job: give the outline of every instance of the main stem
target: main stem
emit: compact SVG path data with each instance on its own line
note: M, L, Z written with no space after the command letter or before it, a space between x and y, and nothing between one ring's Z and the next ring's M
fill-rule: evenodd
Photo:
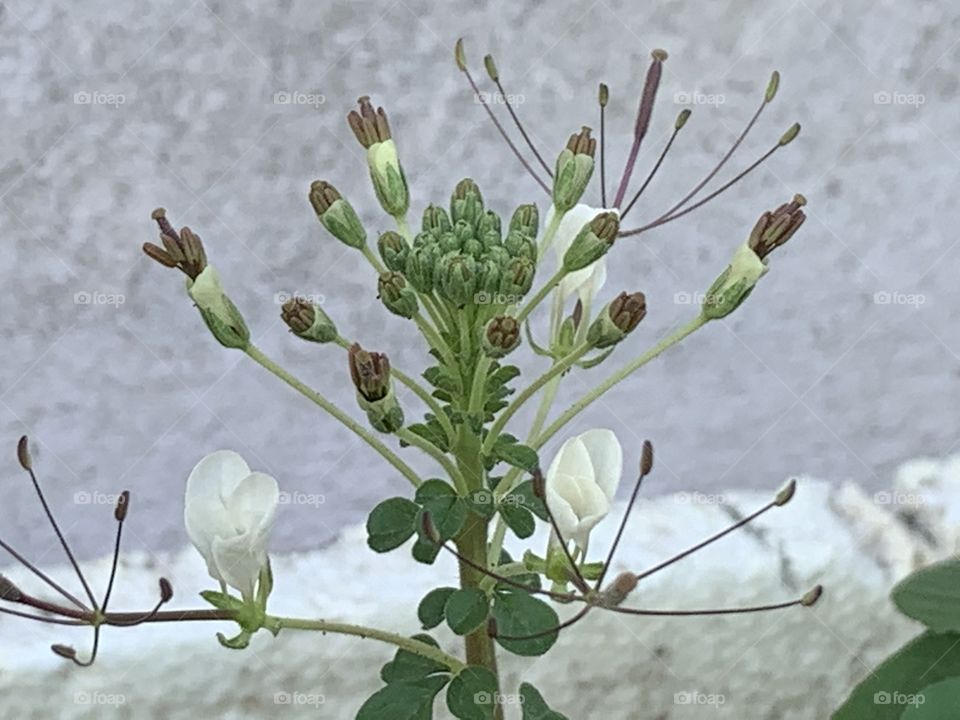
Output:
M483 468L481 456L480 438L468 428L466 424L460 424L457 444L453 447L457 465L471 493L483 488ZM468 560L485 568L487 547L488 521L477 514L471 514L456 541L459 553ZM478 665L487 668L499 680L495 647L485 624L464 637L467 665ZM459 567L460 584L462 588L480 587L485 575L461 560ZM496 704L494 720L503 720L503 714L501 704Z

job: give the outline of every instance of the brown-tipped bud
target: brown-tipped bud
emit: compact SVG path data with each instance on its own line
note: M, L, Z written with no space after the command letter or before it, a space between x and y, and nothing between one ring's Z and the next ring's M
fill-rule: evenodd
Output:
M51 646L51 650L57 655L66 659L72 660L76 660L76 650L70 646L59 644L55 644Z
M570 151L577 155L585 154L592 158L595 156L597 141L591 137L592 128L586 126L582 126L581 131L571 135L566 146Z
M164 208L157 208L151 213L151 218L156 221L160 229L160 239L163 244L163 248L151 243L144 243L143 250L147 256L166 267L177 268L186 274L191 280L195 280L207 266L207 259L201 239L187 227L182 228L178 234L167 220Z
M783 134L778 142L779 146L785 146L792 142L798 135L800 133L801 127L800 123L795 123Z
M309 199L315 211L318 216L322 215L329 210L333 203L342 198L341 194L333 185L326 181L320 180L316 180L311 183L309 194Z
M682 129L688 120L692 112L690 109L683 109L679 114L675 122L675 129L678 130Z
M542 500L545 500L545 479L541 470L538 466L532 473L532 487L535 497Z
M387 116L383 108L379 106L375 111L368 96L363 96L358 99L359 111L353 110L348 115L348 123L355 136L364 148L368 148L377 143L391 139L391 135Z
M494 82L498 82L499 78L498 71L493 56L489 54L484 57L484 62L485 68L490 78Z
M607 589L602 592L602 602L607 607L618 607L623 603L637 586L639 578L634 573L628 572L623 572L617 576Z
M779 72L775 70L772 73L767 87L765 93L765 102L770 103L775 97L779 87L780 81L780 76Z
M598 316L591 325L588 331L587 339L591 346L600 349L608 348L617 344L636 328L646 315L646 308L645 295L641 292L630 294L622 291Z
M495 618L491 616L487 621L486 629L488 637L493 638L498 637L498 624Z
M23 598L23 593L14 583L5 576L0 573L0 600L11 602L20 602Z
M167 578L161 577L159 580L159 587L161 603L168 603L173 597L174 593L173 586Z
M442 541L434 526L430 512L424 509L421 516L421 527L422 535L434 544L440 544Z
M29 444L28 437L25 435L20 438L17 447L17 454L18 460L23 469L28 471L32 471L32 458L29 449Z
M514 350L520 344L520 325L515 318L505 315L492 318L486 325L482 339L482 349L485 355L492 358L502 358Z
M649 475L652 470L654 457L652 444L649 440L645 440L642 448L640 466L640 474L643 476Z
M824 590L823 586L818 584L804 595L800 600L800 604L805 607L810 607L817 603L821 597Z
M575 330L579 329L581 323L583 319L583 312L584 312L582 300L578 299L570 316Z
M608 86L604 83L600 83L598 91L598 102L601 107L606 107L608 103L609 99L609 91Z
M466 71L466 63L463 38L458 38L455 44L454 54L456 65L460 71Z
M128 512L130 497L130 492L127 490L123 490L117 499L114 511L114 516L117 522L123 522L126 518Z
M776 494L774 501L774 505L782 507L791 501L795 494L797 483L796 479L791 479L785 487Z
M791 201L782 205L771 212L766 212L760 217L752 230L747 244L761 260L778 247L786 243L797 231L805 221L806 217L801 208L807 203L806 198L800 194L796 194Z
M355 343L349 348L349 367L352 381L360 395L369 402L375 402L386 397L390 389L390 366L389 359L385 354L363 350L359 344Z
M335 325L326 313L319 307L303 298L295 297L283 304L281 311L281 318L294 334L303 339L314 342L325 343L335 340L338 335Z

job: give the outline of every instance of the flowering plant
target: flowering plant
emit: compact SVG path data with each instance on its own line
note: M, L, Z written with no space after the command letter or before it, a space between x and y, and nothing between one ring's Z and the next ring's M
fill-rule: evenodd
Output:
M107 611L114 579L99 602L74 562L88 598L79 600L29 564L65 602L51 602L25 593L6 578L0 584L3 611L37 620L93 626L94 648L85 660L71 647L56 645L53 651L82 665L94 662L102 627L170 621L235 622L237 635L217 634L223 646L240 650L259 632L319 631L357 635L393 645L397 653L381 670L383 686L359 707L358 719L431 717L436 697L443 691L448 710L459 719L503 718L497 652L536 657L548 652L562 632L594 610L633 616L710 615L771 611L810 606L821 596L819 585L802 596L753 607L644 609L630 602L637 584L793 498L793 481L755 512L650 569L612 573L615 553L644 478L654 470L653 445L626 449L627 459L640 465L614 542L602 555L590 556L590 531L607 516L623 475L625 452L612 430L598 428L567 438L548 463L540 451L587 406L687 336L738 309L768 270L769 255L793 236L805 220L801 194L761 216L686 323L634 356L562 412L552 413L558 387L569 374L609 362L616 351L626 351L648 311L645 294L630 288L603 300L608 252L705 205L796 138L800 125L791 126L762 156L715 190L705 192L778 92L779 75L773 72L759 107L731 148L683 199L646 223L627 228L628 218L690 118L690 110L681 112L653 168L630 197L637 156L651 123L666 52L653 52L622 174L608 203L605 134L608 87L599 85L600 143L586 126L571 135L552 166L543 159L509 101L504 105L527 150L522 152L480 90L458 41L455 63L520 162L548 197L543 219L537 203L521 203L503 215L486 205L479 186L468 177L456 185L448 203L426 205L418 228L410 228L411 193L386 111L363 96L347 121L364 150L374 196L392 225L372 241L354 206L327 180L313 182L307 196L320 223L335 240L362 254L375 274L379 300L387 311L412 323L428 347L433 363L417 375L394 366L386 353L363 348L340 329L322 308L304 298L291 298L281 316L295 337L318 345L355 387L360 420L277 364L254 344L246 322L224 286L199 236L187 227L175 230L162 208L154 211L160 242L143 245L149 258L186 275L186 290L211 334L223 347L241 352L360 437L409 483L411 491L384 500L371 510L366 525L370 550L383 554L406 546L417 561L431 565L442 551L457 557L459 583L430 590L415 612L425 632L412 637L344 622L271 615L268 602L275 583L266 548L279 497L278 480L252 469L234 451L218 450L200 460L186 481L184 517L188 534L218 586L200 594L211 607L178 612L162 610L174 589L162 579L158 605L139 614ZM536 688L524 682L518 689L525 718L562 718ZM540 523L550 526L550 543L514 558L503 548L508 532L525 541ZM525 343L543 362L543 372L525 384L509 357ZM38 486L25 437L18 454L71 561L72 555ZM428 632L444 623L463 640L463 653L446 652ZM403 457L410 449L424 453L436 463L436 477L421 477ZM515 428L511 421L538 395L540 404L530 428ZM130 500L124 492L115 512L118 525L114 568ZM485 70L502 97L508 98L492 56L484 58ZM600 189L597 207L584 200L598 164ZM576 609L561 622L557 605Z

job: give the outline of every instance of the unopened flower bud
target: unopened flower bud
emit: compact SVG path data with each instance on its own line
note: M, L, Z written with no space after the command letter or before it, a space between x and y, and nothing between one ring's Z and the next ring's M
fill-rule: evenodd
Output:
M504 357L518 346L520 341L520 325L515 318L508 316L501 316L490 319L487 324L484 331L482 342L483 354L495 359Z
M629 294L622 292L598 315L588 330L587 339L592 347L600 349L611 347L617 344L633 331L646 315L646 304L644 294L640 292Z
M563 257L563 269L569 273L588 267L605 255L613 245L619 231L619 220L616 212L603 212L595 217L582 228L569 247Z
M358 403L365 412L372 426L380 432L391 433L400 429L403 425L404 416L395 396L390 376L390 365L386 354L365 351L357 344L353 344L349 351L349 366L352 380L357 390Z
M596 146L596 140L590 137L591 129L585 126L579 133L571 135L566 147L560 154L557 160L552 192L553 204L558 212L566 212L578 203L591 179L594 167L594 157Z
M437 244L426 243L410 250L407 257L404 274L409 283L418 291L422 293L430 293L436 288L437 267L441 253L440 249Z
M178 233L167 220L164 208L156 208L150 217L157 222L160 229L160 239L162 247L152 243L144 243L143 250L150 258L167 267L179 269L191 279L195 279L207 267L207 259L201 239L186 226Z
M500 292L505 295L520 298L529 292L533 284L536 267L535 261L530 258L520 256L511 258L507 264L501 277L500 286Z
M224 291L215 268L208 266L193 280L187 279L187 293L194 301L206 325L217 340L225 347L236 349L246 349L249 344L250 334L242 315Z
M512 257L525 257L535 261L537 258L537 246L534 237L518 230L510 230L504 240L503 244Z
M419 304L414 290L408 284L404 276L397 272L389 272L381 275L378 280L378 296L388 310L397 315L408 319L413 317L419 310Z
M473 302L477 287L477 267L476 262L471 256L460 253L450 253L441 260L439 279L440 290L446 298L456 305L461 306Z
M472 179L466 178L458 183L451 197L450 214L452 220L455 224L460 220L466 221L473 229L484 213L483 199L479 188Z
M367 160L371 178L377 198L385 211L393 217L399 218L405 215L409 207L409 192L407 182L398 158L396 146L392 138L386 113L381 107L374 110L367 96L359 98L359 111L352 111L348 116L348 122L357 139L367 150Z
M281 317L293 333L305 340L320 343L327 343L335 340L338 335L337 330L333 322L325 312L318 306L302 298L295 297L283 304L281 311Z
M484 256L478 261L477 266L478 279L477 280L477 291L478 295L482 294L487 298L492 295L499 294L502 274L500 263L488 256ZM478 300L478 304L482 304L491 300L485 298L482 302Z
M536 239L538 233L539 223L539 214L536 204L523 204L516 208L511 218L509 227L509 231L517 231L524 234L532 239Z
M310 184L309 198L319 220L328 232L347 246L357 249L362 248L366 242L366 233L360 220L353 208L329 182L317 180Z
M422 228L424 232L433 232L438 235L452 229L452 223L446 211L442 208L431 204L424 211L422 221Z
M499 215L491 210L486 210L478 220L476 230L476 236L486 242L493 242L492 238L499 240L502 230L502 223ZM487 239L488 235L490 239L489 241Z
M803 223L806 217L800 208L807 202L799 193L788 203L782 205L772 212L765 212L756 223L747 241L739 247L729 265L714 282L704 297L702 312L707 319L717 319L725 317L738 308L750 294L759 280L768 270L767 257L773 250L787 242Z
M396 272L403 272L406 266L406 262L410 249L408 244L400 234L394 231L385 231L378 239L378 251L384 263L389 270Z

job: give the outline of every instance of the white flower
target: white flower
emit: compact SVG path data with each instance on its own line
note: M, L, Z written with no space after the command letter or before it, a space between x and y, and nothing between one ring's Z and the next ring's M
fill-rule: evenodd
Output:
M623 460L621 446L614 433L607 429L592 429L566 440L551 462L545 480L546 501L565 540L573 540L581 551L585 550L590 531L608 513L621 476Z
M239 454L228 450L221 450L205 456L191 471L186 484L184 519L188 536L205 560L211 577L236 589L247 599L252 598L260 572L267 564L266 546L279 498L278 484L272 476L252 471Z
M558 287L560 302L564 303L570 296L577 295L586 309L590 307L593 298L604 285L606 278L606 267L605 258L601 258L586 268L570 273L564 277ZM582 203L575 206L562 217L552 244L557 255L559 267L566 252L584 226L599 214L608 211L602 208L594 208ZM555 211L551 205L545 220L546 226L550 224Z

